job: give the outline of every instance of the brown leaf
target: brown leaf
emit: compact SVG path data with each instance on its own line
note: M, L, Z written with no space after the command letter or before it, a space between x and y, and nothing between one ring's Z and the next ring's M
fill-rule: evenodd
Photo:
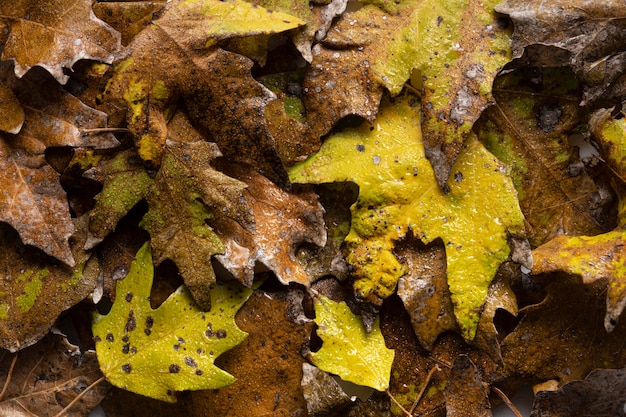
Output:
M65 336L57 335L49 335L36 345L19 352L8 388L3 399L0 403L0 415L15 417L52 417L65 408L77 395L82 393L102 376L94 351L81 352L79 348L69 343ZM66 411L72 415L87 416L105 395L109 388L108 384L104 382L90 388L81 400ZM0 367L7 371L14 356L5 353L0 358ZM4 372L0 378L0 385L6 383L9 372Z
M626 67L625 33L624 28L626 23L623 17L623 2L619 0L606 0L599 2L579 2L568 0L556 0L546 3L540 0L507 0L497 6L495 11L510 15L515 25L512 42L513 56L517 58L522 57L525 50L528 54L527 60L522 60L522 65L543 66L558 66L571 65L579 78L583 81L585 88L582 103L591 103L601 98L606 99L622 96L626 85L622 76Z
M24 112L19 102L9 87L3 84L0 84L0 130L7 133L18 134L24 122L25 116Z
M477 368L467 355L461 355L455 360L452 368L449 374L445 389L446 407L446 417L461 417L469 415L475 417L492 417L491 406L479 372Z
M626 331L626 323L620 321L611 334L605 331L603 324L606 308L606 280L599 280L587 285L582 284L580 277L562 274L552 274L532 277L545 285L546 297L541 303L528 306L520 310L520 314L523 318L513 332L502 341L502 354L506 368L523 376L541 380L557 379L559 385L582 378L593 369L600 367L609 367L620 368L626 364L626 353L623 348L624 335Z
M307 363L303 363L303 377L301 383L304 397L306 401L308 414L312 416L321 415L326 415L344 408L351 403L350 398L330 375L316 367Z
M589 373L584 380L571 382L563 386L556 391L539 391L536 395L531 417L560 417L583 416L608 416L623 417L626 413L624 401L626 397L626 369L598 369Z
M309 287L311 279L296 257L296 251L301 244L308 242L323 248L326 241L326 230L323 216L324 210L317 200L316 194L312 192L289 193L282 190L250 167L242 165L227 167L224 171L248 186L241 195L251 206L255 221L254 230L248 229L232 219L224 217L222 221L214 223L216 231L222 239L224 246L224 253L216 256L217 260L239 280L249 287L254 279L254 267L256 262L260 262L273 271L283 284L295 282Z
M0 196L0 219L12 225L20 234L25 243L34 245L71 266L74 262L68 243L73 227L66 195L59 181L59 175L45 162L44 153L48 147L61 146L86 146L106 148L115 146L119 143L112 134L87 134L86 129L106 127L106 115L86 106L65 91L44 70L34 70L20 80L16 80L12 74L11 67L5 64L0 67L0 82L4 82L13 91L25 112L25 122L17 135L3 134L0 138L0 161L4 191Z
M98 60L109 63L113 62L113 54L120 48L120 37L119 33L94 16L91 8L92 0L46 0L34 2L26 1L4 2L0 4L0 18L7 26L9 33L1 55L2 60L13 60L15 64L15 74L20 78L33 67L37 66L45 68L62 84L66 83L70 77L63 71L70 68L80 59Z
M96 16L111 26L121 34L121 41L123 45L127 45L132 39L136 35L148 26L164 7L167 1L163 0L157 0L155 1L135 1L131 2L125 1L98 1L93 6L93 11Z
M6 279L0 281L0 347L14 352L31 345L46 335L59 315L65 310L82 300L94 290L99 272L97 265L82 249L86 235L86 217L76 219L78 235L74 235L70 240L77 266L73 268L56 262L35 248L24 245L15 231L5 223L0 223L0 267Z

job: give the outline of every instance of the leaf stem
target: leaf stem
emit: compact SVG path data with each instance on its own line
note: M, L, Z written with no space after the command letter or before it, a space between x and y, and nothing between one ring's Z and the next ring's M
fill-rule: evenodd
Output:
M0 393L0 402L3 399L9 387L12 377L14 369L18 356L17 352L13 357L7 377L1 392Z
M523 417L521 413L517 408L506 395L505 393L498 388L494 386L490 387L502 400L509 408L515 415L517 417Z
M422 398L429 384L431 379L435 372L439 371L442 369L438 366L440 365L436 365L432 368L431 368L426 377L422 387L411 408L409 411L409 416L412 416L419 402Z
M82 135L94 134L105 133L122 133L129 132L129 129L125 128L94 128L90 129L82 129L81 131Z
M395 398L390 392L387 388L385 391L389 397L401 410L407 417L411 417L411 416L410 412L403 407Z
M55 417L61 417L71 409L84 395L90 391L96 386L103 382L106 378L102 376L86 388L79 394L66 406L58 413L53 416Z

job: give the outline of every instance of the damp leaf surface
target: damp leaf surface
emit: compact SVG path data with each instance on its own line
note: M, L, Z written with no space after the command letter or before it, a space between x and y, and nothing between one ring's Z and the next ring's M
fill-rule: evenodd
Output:
M389 382L394 355L394 350L386 348L384 339L379 327L379 318L375 320L371 332L367 332L360 317L353 314L345 302L336 302L324 296L319 296L315 301L316 323L318 327L317 333L323 341L322 348L318 351L310 354L311 361L319 368L327 372L338 375L344 380L383 391L389 387Z
M96 350L101 370L111 384L142 395L168 402L176 402L175 392L185 390L216 389L235 382L234 377L216 366L214 362L219 355L242 342L248 336L235 325L234 316L253 291L234 284L218 286L210 292L215 308L206 312L199 308L185 287L181 286L156 309L151 308L149 297L153 279L153 266L149 245L145 244L138 252L127 276L117 284L115 301L108 315L96 314L92 329L96 342Z
M420 110L415 98L408 94L382 104L378 118L372 124L366 123L330 136L319 151L304 162L293 167L290 172L292 181L300 183L355 182L360 188L359 198L353 206L351 231L345 239L348 252L347 261L354 269L354 287L359 297L378 304L394 292L399 278L406 273L406 266L400 263L393 253L396 242L406 236L409 230L425 244L442 238L447 258L447 276L456 318L466 339L473 340L479 316L478 312L487 295L488 287L499 266L511 253L507 239L512 236L524 237L523 217L518 204L516 191L503 165L475 139L467 143L454 165L453 174L447 183L450 192L446 194L438 186L432 166L425 156L420 127ZM488 195L497 195L498 199L484 199Z

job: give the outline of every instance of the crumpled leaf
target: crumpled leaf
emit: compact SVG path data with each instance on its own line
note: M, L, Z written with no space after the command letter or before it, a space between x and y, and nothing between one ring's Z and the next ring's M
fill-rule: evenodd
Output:
M226 157L258 167L261 172L281 185L286 186L286 174L274 146L274 141L264 122L264 106L276 96L254 80L250 74L253 62L244 56L225 51L215 46L216 42L222 39L288 30L300 26L301 20L283 13L270 13L266 9L238 0L223 2L216 0L182 0L168 4L160 18L134 38L128 49L128 57L118 64L105 94L112 107L128 108L127 121L142 159L154 168L160 165L167 136L167 123L179 99L183 99L190 119L208 139L216 143ZM154 66L154 54L160 55L158 64Z
M454 176L447 182L450 192L446 194L439 188L431 165L425 157L420 128L420 110L414 98L408 94L381 105L379 116L374 124L364 123L359 127L338 133L327 139L319 152L290 170L291 181L299 183L320 183L338 181L353 181L360 187L359 199L352 207L352 224L350 233L346 238L348 263L354 268L355 290L360 297L376 304L393 293L399 278L406 273L406 269L392 253L396 241L404 237L410 229L425 245L441 237L446 249L448 282L457 319L466 340L474 339L478 319L478 310L483 303L490 283L499 265L509 257L509 236L524 237L523 218L518 204L516 192L502 165L475 140L469 141L454 166ZM484 195L498 195L498 199L485 200Z
M509 15L513 21L515 29L512 39L513 58L521 58L525 50L529 55L526 61L533 66L559 66L570 65L584 85L582 104L589 104L599 99L619 98L623 95L626 80L622 76L626 67L626 58L623 11L623 3L619 0L605 0L598 2L587 1L557 0L546 2L539 0L507 0L496 6L496 11ZM524 60L521 65L528 65Z
M260 262L274 272L283 285L293 282L309 287L311 279L296 257L296 251L301 244L308 242L320 247L326 244L326 231L322 207L317 200L316 194L310 191L298 193L286 192L258 173L251 167L240 165L223 171L248 186L242 190L242 198L249 203L254 219L254 229L248 228L228 217L222 217L222 221L214 222L214 226L224 245L223 253L214 257L241 282L249 287L254 279L254 270L256 262Z
M81 352L79 348L69 343L66 337L56 334L48 336L37 344L20 352L15 365L8 388L0 404L0 412L3 416L20 417L52 417L58 413L89 386L101 377L96 356L94 351ZM91 388L81 400L66 411L73 415L88 415L104 397L109 388L108 384L102 383ZM0 381L1 387L5 384L13 355L4 355L0 361L3 371Z
M24 110L25 122L17 135L3 134L0 138L0 169L3 188L0 194L0 220L10 224L19 232L24 243L33 245L71 266L74 262L68 241L74 230L66 195L59 181L60 175L46 163L44 152L49 147L61 146L110 148L119 144L112 134L86 134L86 130L106 127L106 115L86 106L62 89L48 74L41 70L31 72L20 80L15 79L10 66L5 63L0 68L0 80L12 90Z
M44 68L54 76L59 83L65 84L69 78L64 69L70 69L78 60L87 59L111 63L114 58L114 54L120 47L120 37L119 33L93 15L91 0L44 0L35 2L25 1L0 2L0 19L9 31L1 56L1 60L13 60L15 64L15 74L20 78L33 67L38 66Z
M467 0L462 2L434 0L423 1L408 0L399 2L372 1L357 10L343 13L320 45L314 48L314 58L304 83L304 99L308 114L308 120L314 134L323 135L342 117L355 114L373 122L384 87L396 96L415 69L415 87L422 90L423 129L427 155L432 163L440 186L444 187L455 158L469 136L472 125L491 100L491 85L496 74L509 59L509 41L507 28L501 26L493 10L496 0L484 1Z
M251 294L251 290L230 284L216 287L210 294L216 308L207 312L201 310L183 285L155 310L150 307L150 292L153 276L153 265L149 247L146 243L138 252L127 276L117 284L116 299L108 315L95 314L93 328L97 355L101 370L111 384L139 394L169 402L176 402L175 391L218 388L233 383L236 378L214 365L215 359L221 354L242 342L248 335L236 326L234 319L235 314Z
M626 326L626 321L620 322L612 333L608 333L601 327L606 310L606 280L600 280L584 285L578 276L559 273L532 276L534 280L543 287L547 294L543 301L520 309L521 321L511 333L507 335L501 343L502 355L506 368L523 379L527 377L541 381L556 380L558 387L568 382L581 379L595 368L621 368L626 366L626 352L623 348Z
M606 219L609 210L605 209L611 193L606 185L595 183L587 171L577 152L568 142L568 137L576 127L585 121L585 116L578 105L580 98L580 84L569 69L558 68L542 70L542 81L540 93L524 71L515 71L498 77L494 84L494 96L498 103L487 110L477 125L478 138L499 160L506 164L519 196L520 206L525 217L528 238L532 246L539 246L560 234L573 235L595 235L606 231L610 224Z
M604 326L608 332L613 330L626 305L626 283L625 274L626 250L624 246L626 219L626 210L624 190L624 182L626 169L623 149L626 143L626 123L623 119L613 120L608 110L601 110L594 115L590 124L596 140L604 151L608 165L617 176L614 182L619 201L618 208L618 226L613 231L593 236L572 236L560 235L533 251L533 256L536 260L533 275L554 271L562 271L581 276L585 284L604 279L608 279L607 298L607 308Z
M324 296L317 296L315 300L316 322L318 326L317 333L323 342L321 349L310 353L309 358L314 365L327 372L335 374L344 380L383 391L389 387L389 382L394 355L394 351L387 348L379 327L379 319L375 320L371 331L367 332L361 319L353 314L345 302L336 302Z
M574 381L564 385L556 391L540 391L536 394L531 417L567 417L576 415L581 416L622 416L626 415L624 404L626 396L626 369L597 369L589 373L584 380Z
M447 380L444 393L446 401L446 417L459 417L471 415L477 417L491 417L492 415L490 402L479 372L476 366L467 355L461 355L455 359Z
M335 410L340 410L352 402L350 398L330 375L316 367L307 363L303 363L303 375L301 383L304 397L306 401L308 414L314 416L327 414Z
M161 168L158 172L147 196L149 208L140 225L151 234L151 244L155 254L155 261L157 265L167 258L175 262L188 288L199 305L206 309L211 307L209 289L215 281L215 275L211 263L211 256L224 252L223 243L209 224L221 218L227 218L249 230L254 230L254 216L242 192L246 185L242 182L213 169L210 164L218 154L217 146L208 142L193 142L189 143L168 141Z
M97 264L82 249L86 236L86 217L75 219L77 232L70 240L76 264L74 268L55 262L37 249L24 244L17 233L5 223L0 223L0 268L3 272L4 279L0 281L0 347L14 352L32 345L45 336L61 313L81 301L93 291L96 286L99 270Z

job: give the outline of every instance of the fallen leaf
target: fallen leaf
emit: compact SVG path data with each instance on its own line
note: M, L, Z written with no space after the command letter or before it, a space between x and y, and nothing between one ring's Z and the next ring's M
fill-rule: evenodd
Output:
M68 241L74 230L66 195L59 181L60 177L46 162L44 153L48 147L73 146L109 148L119 144L111 133L86 134L88 129L106 127L106 115L86 106L65 91L44 70L34 70L20 80L14 79L10 65L5 64L0 67L0 82L4 82L14 93L24 110L25 120L17 136L3 133L0 139L0 170L2 174L3 191L0 195L0 219L12 225L19 232L24 243L33 245L71 266L75 264Z
M360 187L359 199L352 207L352 226L346 241L348 263L354 268L355 290L359 297L377 305L394 292L399 278L406 273L406 266L401 264L392 252L397 240L403 238L409 230L425 244L441 238L446 249L448 284L454 305L455 315L465 339L473 340L479 315L478 311L487 295L488 287L498 267L510 254L508 239L513 236L523 239L523 218L517 200L515 190L502 165L475 139L469 141L455 163L453 177L447 182L450 192L446 194L439 188L432 166L425 157L420 128L420 109L414 97L406 94L382 105L374 124L364 123L358 127L334 134L325 141L320 151L306 161L291 168L290 177L294 183L321 183L337 181L353 181ZM497 200L484 200L483 195L499 195Z
M624 20L615 18L622 15L622 2L618 0L608 0L600 2L580 2L568 0L555 0L548 4L539 0L526 1L514 0L507 0L496 6L497 12L509 15L513 21L515 29L512 39L513 58L521 58L525 50L530 54L528 60L532 66L561 66L570 65L584 85L582 104L590 104L600 99L604 100L623 96L624 86L623 75L626 66L626 52L623 47L624 41ZM522 59L522 65L527 65Z
M9 87L0 83L0 109L1 113L0 120L0 130L7 133L18 134L24 122L25 118L24 110L22 108L17 98Z
M114 58L114 54L120 47L120 37L119 33L93 15L91 0L44 0L33 3L26 0L0 4L0 19L6 26L8 33L1 56L2 60L11 60L15 62L15 74L20 78L33 67L38 66L44 68L54 76L59 83L65 84L70 77L64 71L70 69L79 59L88 59L111 63Z
M604 279L608 279L607 298L607 308L604 326L607 331L613 330L626 305L626 283L623 270L626 259L626 251L624 246L626 218L623 176L625 169L623 154L623 146L626 139L626 124L623 119L613 120L608 111L602 110L595 114L590 124L595 138L602 146L608 166L618 175L613 184L619 200L618 207L618 225L613 231L593 236L572 236L560 235L533 251L533 257L537 260L533 270L534 274L546 273L552 271L562 271L581 276L585 284Z
M131 40L157 17L166 4L166 0L157 0L155 1L135 1L131 2L123 1L98 1L93 6L93 11L95 16L107 23L121 34L121 41L123 45L128 45Z
M222 171L248 186L242 191L242 197L248 202L254 217L254 229L246 228L232 219L224 217L213 224L224 245L224 253L214 256L234 277L247 286L251 285L254 279L254 270L256 262L260 262L275 273L280 282L286 285L293 282L309 287L311 279L296 257L298 247L307 242L322 248L326 242L326 230L323 216L324 210L317 200L316 194L310 191L297 193L284 191L250 167L239 165Z
M15 367L12 373L4 372L0 378L0 385L5 386L9 374L11 379L0 405L0 413L5 416L18 417L53 417L62 410L78 395L89 389L80 401L66 411L71 414L87 416L98 404L109 389L109 384L103 383L91 387L101 376L94 351L81 352L79 348L69 343L66 337L57 334L48 336L35 345L20 352L15 363ZM7 371L14 356L5 353L0 359L0 366Z
M206 142L198 142L188 143L171 141L167 143L162 165L156 176L147 196L149 208L140 225L151 234L151 244L155 254L155 265L168 258L175 262L196 302L206 309L211 308L209 290L215 281L215 276L211 263L211 257L224 251L223 243L210 225L214 219L227 218L247 229L254 230L254 216L242 192L246 185L242 182L227 176L211 167L212 160L218 155L216 145Z
M581 278L573 275L553 273L532 277L536 282L542 286L547 295L540 303L527 306L519 311L520 321L513 331L505 337L501 344L502 356L507 369L521 378L529 377L539 381L556 380L560 386L568 382L581 379L595 368L620 368L626 365L626 353L623 348L624 333L626 329L626 323L620 322L612 333L607 333L602 327L606 309L606 279L583 285Z
M190 119L208 139L217 143L224 155L237 161L249 163L281 185L286 185L286 174L274 147L274 142L264 122L264 106L276 97L251 77L250 72L253 62L246 57L218 48L215 43L224 39L279 32L298 27L302 22L298 19L283 13L271 13L265 9L239 0L223 2L217 0L197 1L170 2L162 15L148 28L139 33L128 47L127 57L118 64L104 96L113 107L128 108L127 123L133 134L140 157L154 168L160 165L167 136L167 123L179 99L183 99ZM162 57L159 61L160 65L152 65L155 53Z
M490 402L479 372L476 366L467 355L461 355L455 360L448 376L444 393L446 401L446 416L453 417L461 417L469 415L479 417L491 417L492 415Z
M240 343L246 338L247 334L239 329L234 322L234 315L251 294L251 290L232 285L217 286L211 293L212 300L217 307L205 313L193 300L189 292L182 286L155 310L150 307L150 290L152 286L153 266L148 243L141 248L126 277L117 284L115 303L107 315L94 314L93 334L96 339L96 350L101 370L111 384L139 394L169 402L176 402L175 392L185 390L214 389L233 383L236 378L214 365L214 361L219 355Z
M86 216L75 220L77 232L70 238L71 248L77 266L71 267L57 262L36 248L24 244L14 229L4 223L0 223L0 268L5 278L0 283L0 347L14 352L32 345L47 334L61 313L87 297L96 287L99 270L97 263L82 249L86 236Z
M591 372L583 380L570 382L561 387L556 391L540 391L536 394L531 417L558 417L581 416L626 416L624 401L626 397L626 369L598 369Z
M273 293L256 290L236 316L237 326L249 334L245 341L222 355L217 361L220 366L239 378L232 385L213 391L202 391L194 392L180 401L180 405L189 417L203 417L210 415L229 417L257 416L298 417L306 417L306 404L300 382L302 378L302 365L305 361L301 353L302 347L307 343L311 333L313 323L309 320L301 320L303 292L291 289Z
M309 358L314 365L327 372L337 375L344 380L383 391L388 388L394 351L386 347L384 339L380 331L378 318L374 323L370 332L366 331L361 319L352 313L345 302L337 303L324 296L317 296L315 300L316 322L318 326L317 333L323 342L320 350L310 353Z
M469 136L473 123L490 103L493 78L509 59L509 41L507 28L503 27L493 11L494 1L420 1L409 0L400 2L375 1L343 14L320 44L314 48L313 61L304 83L304 99L309 123L314 134L324 135L339 119L348 115L358 115L371 122L375 119L384 87L396 96L410 77L417 79L415 87L422 91L423 128L426 153L432 164L440 186L445 187L451 168L460 149Z
M496 105L487 109L477 124L478 137L487 149L506 165L518 193L520 205L526 221L527 237L534 248L561 234L572 235L593 235L607 231L611 223L607 218L610 192L604 184L596 184L588 172L576 149L569 145L568 138L577 127L585 121L585 116L578 104L580 100L580 85L571 70L562 68L545 68L542 72L542 82L540 86L535 85L529 80L530 76L523 71L510 72L497 78L493 88Z
M334 411L343 409L352 402L349 397L342 389L335 379L325 372L314 366L307 363L303 363L303 375L301 383L304 397L306 401L308 414L314 416L327 414Z

